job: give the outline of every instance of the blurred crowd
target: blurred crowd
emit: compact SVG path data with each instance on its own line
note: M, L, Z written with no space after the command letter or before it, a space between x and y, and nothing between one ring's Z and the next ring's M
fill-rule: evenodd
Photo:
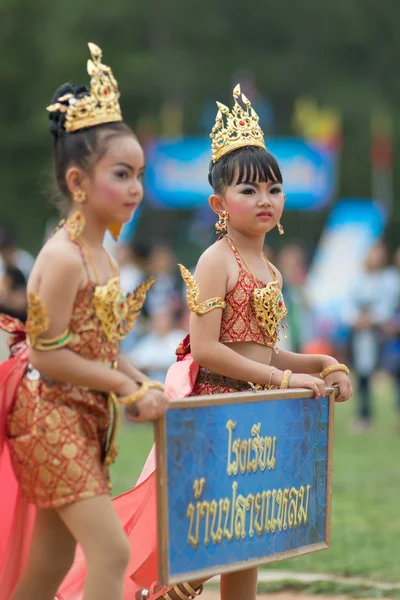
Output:
M309 258L300 244L288 243L277 255L267 246L265 254L283 275L285 301L288 308L288 327L280 347L297 352L331 354L351 365L356 379L356 428L361 431L373 425L373 381L376 373L389 373L394 382L395 403L400 433L400 247L391 257L382 241L370 248L358 277L353 281L349 304L344 311L340 325L342 343L338 345L335 336L323 331L314 315L306 284ZM151 275L156 281L149 294L142 312L129 336L123 341L121 349L138 367L152 378L163 382L169 367L175 360L176 347L188 331L189 315L185 298L185 289L177 267L177 258L169 246L161 243L151 243L135 240L115 247L115 255L120 267L121 285L126 292L131 291ZM26 283L35 258L18 246L15 234L8 224L0 224L0 312L26 321ZM5 358L4 340L0 349L0 359Z

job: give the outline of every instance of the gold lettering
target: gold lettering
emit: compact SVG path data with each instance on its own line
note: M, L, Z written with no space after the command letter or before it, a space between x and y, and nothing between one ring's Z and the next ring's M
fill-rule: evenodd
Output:
M299 491L300 505L298 509L297 515L298 525L307 524L308 518L308 514L309 496L311 487L308 483L307 487L301 486ZM306 507L304 509L304 499L305 491L307 491Z
M263 532L264 510L265 505L264 500L261 505L261 500L262 496L261 493L257 493L255 497L256 516L255 517L254 522L254 526L256 531L259 536L261 536ZM260 516L260 511L261 513L261 518L259 518Z
M293 486L290 490L289 499L290 501L288 511L288 523L290 529L296 528L298 523L297 520L298 502L299 494L298 490Z
M266 446L269 448L267 464L269 470L273 470L275 468L276 464L276 436L272 437L265 438L266 442Z
M187 517L189 518L190 522L188 537L188 542L195 550L198 546L199 542L199 522L197 519L196 535L193 535L194 518L195 512L195 507L193 503L189 503L187 510Z
M254 510L255 498L253 494L248 494L247 498L247 502L246 507L248 511L250 508L250 519L249 536L252 538L254 535Z
M240 538L244 539L246 536L246 500L243 495L238 495L236 502L235 511L235 529L236 539L240 540Z
M225 501L224 499L220 499L218 505L215 499L210 504L210 514L213 515L212 523L211 528L211 539L214 544L222 542L223 536L223 531L221 526L222 522L223 505ZM217 531L215 531L215 527L217 519L217 508L219 505L219 514Z
M209 533L210 517L210 503L207 501L203 501L201 504L200 514L203 519L205 515L205 526L204 543L206 547L209 545L210 539Z
M225 520L223 534L226 539L230 542L233 538L233 533L232 528L230 532L227 526L229 518L230 502L229 498L225 498L223 502L223 510L225 514Z
M241 473L245 475L247 468L248 464L247 453L248 445L247 440L242 440L240 443L239 464ZM239 438L238 443L240 440Z
M233 449L233 441L232 439L233 435L232 431L236 429L236 422L229 419L226 425L226 429L228 429L228 456L227 473L230 477L232 474L237 475L238 471L238 461L231 461L231 457Z
M288 505L289 489L285 488L283 491L280 489L277 494L277 503L279 507L278 512L277 523L279 531L285 530L287 529Z

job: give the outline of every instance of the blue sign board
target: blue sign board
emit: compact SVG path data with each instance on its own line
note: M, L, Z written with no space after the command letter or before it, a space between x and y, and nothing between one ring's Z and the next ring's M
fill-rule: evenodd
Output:
M145 188L150 200L157 205L172 208L193 208L205 205L212 190L208 182L208 174L211 152L210 140L206 138L186 138L182 140L170 141L160 141L146 149L146 175ZM284 189L287 196L286 208L293 210L317 210L323 208L333 197L336 184L336 159L333 153L317 145L298 139L273 139L268 142L268 150L276 157L283 173Z
M173 583L245 568L327 548L329 544L330 522L332 427L334 401L332 396L317 400L310 398L310 392L298 390L212 396L181 401L172 401L171 408L156 428L159 531L159 575L162 583Z

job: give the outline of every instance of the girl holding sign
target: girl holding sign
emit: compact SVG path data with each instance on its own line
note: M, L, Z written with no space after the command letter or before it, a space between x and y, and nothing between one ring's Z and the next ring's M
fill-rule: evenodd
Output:
M181 273L187 285L187 299L191 311L190 334L177 349L178 361L169 369L165 391L172 397L180 397L268 389L306 388L312 390L316 398L325 396L325 388L337 384L340 390L339 401L347 400L353 394L346 367L331 357L320 355L303 355L277 350L282 323L287 313L281 291L282 281L281 275L262 253L266 234L276 226L283 233L280 223L285 201L282 177L277 161L267 151L256 113L237 85L234 91L234 105L232 110L218 102L218 112L212 132L212 160L210 165L209 180L213 190L209 203L218 218L216 229L221 238L200 257L194 277L181 265ZM156 496L154 451L151 452L137 487L115 500L115 505L131 542L132 552L130 577L125 586L125 600L179 600L192 599L202 591L201 581L165 587L155 583L157 572ZM258 569L253 568L221 576L221 600L255 600ZM74 597L66 595L66 600Z

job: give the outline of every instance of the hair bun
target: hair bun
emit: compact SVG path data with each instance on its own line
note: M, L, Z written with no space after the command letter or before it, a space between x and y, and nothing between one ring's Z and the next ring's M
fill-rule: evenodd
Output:
M68 94L72 94L77 99L78 99L86 95L90 95L90 91L85 85L77 85L69 83L65 83L59 87L52 97L51 104L58 103L59 99ZM64 125L66 118L65 111L57 110L49 113L49 117L50 121L48 129L56 138L65 133ZM68 100L61 103L68 107Z

